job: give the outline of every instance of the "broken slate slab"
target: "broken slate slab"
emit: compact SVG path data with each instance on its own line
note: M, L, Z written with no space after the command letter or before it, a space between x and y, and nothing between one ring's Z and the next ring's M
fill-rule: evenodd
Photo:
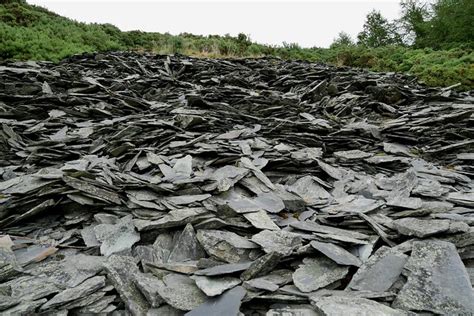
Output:
M219 265L205 269L196 271L194 275L213 276L228 274L231 274L237 272L243 271L247 269L251 266L252 262L243 262L241 263L234 263Z
M361 260L343 248L334 244L315 241L311 241L311 246L315 249L328 257L328 258L341 265L347 265L359 267L362 263Z
M188 311L194 309L206 301L207 297L196 285L194 281L190 277L172 273L165 275L160 283L158 292L165 302L177 309L184 311Z
M258 248L258 245L247 239L235 233L221 230L197 230L197 239L208 254L216 259L232 263L248 261L251 250Z
M313 258L308 257L303 259L303 263L293 274L293 281L296 287L301 291L305 293L315 291L342 279L346 276L349 270L348 267L343 267L338 265L330 259L322 256L323 257Z
M412 254L405 267L408 273L408 280L399 293L393 304L394 307L417 312L429 312L446 315L468 315L474 313L474 295L466 269L458 254L454 245L448 242L437 240L430 240L428 241L414 241L412 249Z
M234 316L238 316L240 312L239 310L242 300L246 294L245 288L238 286L234 288L217 297L208 300L200 306L185 314L187 316L202 316L200 315L219 316L225 315Z
M352 278L351 282L349 283L348 287L354 290L363 291L383 292L389 290L391 286L395 283L401 274L404 267L408 259L408 256L402 253L384 246L382 246L372 255L369 258L359 269Z
M290 232L279 230L281 231L275 231L265 230L253 236L252 236L251 240L262 247L265 252L268 253L274 252L282 254L283 256L287 256L291 254L294 250L302 245L302 239L300 235Z
M140 240L140 234L136 232L132 220L132 216L126 216L117 223L113 225L109 224L100 224L94 227L94 230L97 240L101 242L100 250L102 255L107 256L124 252L130 252L133 245Z
M177 241L172 249L170 254L168 258L168 262L181 262L186 261L197 260L206 256L206 253L196 237L196 234L191 224L187 224L179 236Z
M73 288L67 289L59 293L52 298L45 304L41 306L41 310L47 310L55 308L70 302L76 300L80 299L89 295L104 287L105 285L105 277L101 276L97 276L92 278L85 281L77 286Z
M391 316L408 316L409 314L404 311L395 309L380 303L368 299L362 298L338 296L329 296L327 297L312 297L310 301L320 315L329 316L349 315L360 316L368 315Z
M469 231L469 225L465 223L448 220L438 219L426 219L406 218L402 218L392 222L394 228L401 234L407 236L414 236L420 238L426 238L435 235L443 233L447 233L449 234L467 232Z
M136 276L139 272L135 262L134 262L133 258L124 256L112 255L108 259L104 265L108 278L119 294L127 309L132 315L145 315L150 307L146 299L135 285Z
M211 277L195 275L191 277L195 282L198 287L209 297L216 296L221 294L225 291L234 287L240 284L241 280L237 278L233 277L220 276L218 277Z
M152 307L158 307L164 303L163 299L159 296L159 279L151 274L139 273L135 274L134 282L136 286L140 291L146 299L151 306Z

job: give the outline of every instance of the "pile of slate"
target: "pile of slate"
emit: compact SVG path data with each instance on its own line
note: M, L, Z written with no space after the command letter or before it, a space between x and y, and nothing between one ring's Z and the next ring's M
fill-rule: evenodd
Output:
M392 73L376 73L304 62L273 59L218 60L126 53L78 55L58 63L13 62L0 64L0 313L7 315L243 315L408 315L419 314L474 315L474 94L456 92L454 88L429 88L410 77Z

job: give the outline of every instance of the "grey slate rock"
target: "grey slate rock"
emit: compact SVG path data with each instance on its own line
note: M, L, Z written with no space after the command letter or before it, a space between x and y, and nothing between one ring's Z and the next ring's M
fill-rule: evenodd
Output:
M158 307L164 303L163 299L159 295L159 279L151 274L137 273L135 276L134 281L135 285L147 300L151 307Z
M105 285L105 277L101 276L97 276L92 278L85 281L77 286L73 288L67 289L59 293L52 298L45 304L41 306L41 310L46 310L56 308L72 301L80 299L89 295L104 287Z
M184 315L191 316L198 316L202 315L217 316L227 315L232 316L238 316L241 303L246 293L245 288L238 286L226 292L218 297L210 299L198 307L187 313Z
M107 256L114 254L119 254L125 252L130 252L133 245L140 240L140 235L136 232L132 222L132 216L127 216L121 219L120 219L118 223L114 225L106 224L100 224L94 227L94 230L97 240L101 242L100 250L102 255Z
M314 305L317 312L321 315L328 316L349 315L360 316L369 315L392 316L402 316L409 315L407 312L395 309L368 299L362 298L353 298L338 296L330 296L326 297L318 297L311 300L312 305Z
M196 234L191 224L187 224L184 228L172 250L168 258L168 262L177 262L193 260L197 260L201 258L205 257L206 253L196 238Z
M469 225L462 223L457 223L449 220L435 219L427 219L425 220L413 218L404 218L393 221L392 223L394 227L400 234L410 236L414 236L420 238L426 238L435 235L443 233L460 233L469 231Z
M276 231L264 230L254 236L250 239L255 243L261 246L266 253L276 252L284 256L290 255L294 250L302 245L302 238L297 234L291 232L283 231Z
M326 243L315 241L311 241L311 246L318 251L325 255L332 260L338 264L343 265L350 265L358 267L362 264L361 260L346 250L334 244Z
M418 312L427 311L439 314L451 315L456 314L470 314L474 313L474 293L465 267L458 254L454 245L448 242L435 240L428 241L417 241L413 243L412 255L407 263L406 268L409 273L407 283L404 285L393 304L394 307Z
M366 261L354 275L348 287L354 290L363 291L383 292L389 290L390 288L396 281L401 274L404 267L408 259L408 256L395 250L382 246Z
M133 315L145 315L150 307L150 306L144 297L135 285L136 276L139 272L137 266L132 258L123 256L112 255L108 259L104 266L108 277L115 289L116 289L128 310Z
M252 249L258 248L258 245L243 237L232 232L215 230L197 230L197 238L202 246L209 255L219 260L222 260L231 263L235 263L249 260L249 254Z
M215 277L211 277L195 275L191 277L195 282L198 288L202 290L208 297L216 296L221 294L225 291L234 287L240 284L241 280L237 278L233 277L219 276Z
M176 274L167 274L160 283L159 288L159 294L166 303L177 309L184 311L192 310L199 306L206 301L207 297L195 284L194 280L187 276Z
M251 266L252 262L244 262L240 263L233 263L220 265L201 270L196 271L194 275L214 276L227 274L231 274L237 272L243 271L247 269Z
M335 262L326 257L310 258L308 257L303 259L303 263L293 274L293 282L298 289L305 293L318 290L344 278L348 274L349 270L347 267L338 266Z
M280 260L285 256L278 252L269 252L252 262L250 266L241 274L240 278L243 280L248 280L254 278L258 276L265 275L271 271L279 264Z

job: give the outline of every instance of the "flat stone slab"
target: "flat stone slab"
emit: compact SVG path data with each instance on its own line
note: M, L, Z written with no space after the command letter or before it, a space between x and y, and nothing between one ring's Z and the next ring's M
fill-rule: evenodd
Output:
M329 285L344 278L349 271L348 267L340 266L330 259L324 256L316 258L307 258L303 259L303 263L293 274L293 281L296 287L303 292L312 292Z
M446 315L468 315L474 313L474 295L467 271L456 250L456 247L451 243L443 241L434 241L414 241L412 249L412 254L405 267L408 273L408 278L407 282L400 291L393 304L394 307L417 312L425 311Z
M311 298L311 303L315 308L319 315L330 316L350 315L359 316L371 315L386 316L408 316L409 314L405 311L394 309L390 307L365 298L361 298L337 296L330 296L328 297L323 297Z
M198 307L189 312L184 315L189 316L199 316L203 315L216 316L221 316L225 315L234 316L238 316L240 313L239 309L241 304L242 300L246 294L245 288L238 286L234 288L217 297L210 299Z
M354 290L364 291L383 292L388 290L396 281L401 274L404 267L408 259L407 255L383 246L376 251L359 269L354 275L349 283L348 287Z

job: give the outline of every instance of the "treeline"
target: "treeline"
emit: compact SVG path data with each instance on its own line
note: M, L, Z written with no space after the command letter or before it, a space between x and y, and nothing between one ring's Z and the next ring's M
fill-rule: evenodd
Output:
M411 73L429 85L444 86L461 83L460 89L474 89L474 18L474 0L438 0L432 6L417 0L406 0L401 2L401 17L394 21L388 21L378 12L374 11L368 15L361 33L354 39L342 31L329 49L317 48L301 48L297 44L285 43L281 46L271 46L254 43L244 33L237 36L198 36L186 33L175 36L165 33L155 33L135 31L125 32L110 24L88 24L75 21L60 16L40 7L29 5L23 0L2 0L0 7L0 60L12 59L21 60L46 60L57 61L73 54L95 51L128 50L148 51L156 53L179 53L188 55L210 57L250 57L273 56L288 59L299 59L326 62L342 66L349 66L367 68L377 71L394 71Z
M366 47L380 47L394 45L416 48L448 49L455 48L461 48L470 49L474 48L474 0L437 0L433 3L417 0L402 0L400 4L401 14L400 18L390 22L377 11L373 11L367 15L362 31L357 35L357 44ZM351 38L342 31L332 45L355 45Z

